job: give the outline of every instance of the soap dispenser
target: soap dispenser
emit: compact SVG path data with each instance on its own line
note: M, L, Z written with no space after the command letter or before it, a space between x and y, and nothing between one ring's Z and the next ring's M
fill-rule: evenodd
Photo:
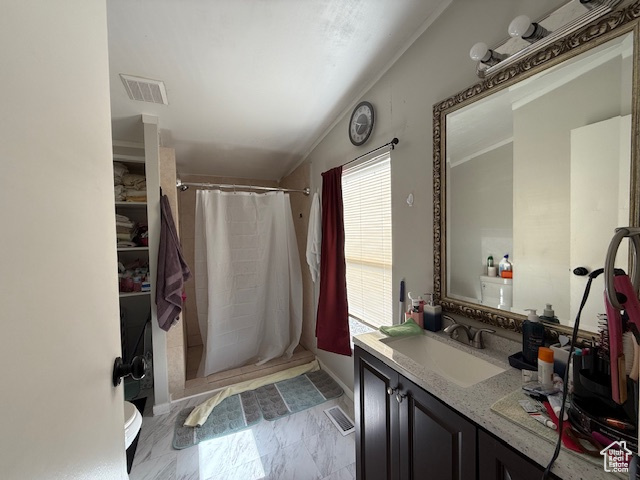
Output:
M529 313L527 319L523 323L522 327L523 333L523 347L522 354L525 361L529 364L535 366L537 363L539 347L543 346L544 342L544 327L536 313L536 309L526 309Z
M425 293L430 297L429 299L424 307L424 328L430 331L438 331L442 329L442 310L440 305L434 305L434 295L431 293Z
M546 308L545 308L542 316L540 316L541 319L547 322L559 324L559 320L556 316L551 304L546 304Z

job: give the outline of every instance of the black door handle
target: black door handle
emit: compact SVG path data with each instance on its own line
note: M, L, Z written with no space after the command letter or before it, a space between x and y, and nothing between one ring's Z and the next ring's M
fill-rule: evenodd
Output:
M143 356L135 356L130 364L123 363L122 357L117 357L114 362L114 366L112 380L114 386L118 386L123 378L130 375L135 380L140 380L145 377L146 362Z

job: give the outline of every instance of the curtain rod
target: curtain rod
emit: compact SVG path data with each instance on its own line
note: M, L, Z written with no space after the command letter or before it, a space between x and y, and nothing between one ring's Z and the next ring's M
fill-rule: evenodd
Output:
M306 195L310 195L310 190L308 187L303 189L289 189L277 187L267 187L247 185L228 184L206 183L199 183L183 182L179 179L176 180L176 187L181 191L185 191L191 186L205 188L226 188L236 190L249 190L272 191L293 192L302 193Z
M399 139L395 136L391 141L387 143L357 157L341 165L343 167L356 161L363 157L364 157L372 153L382 149L388 146L390 146L392 151L399 142Z

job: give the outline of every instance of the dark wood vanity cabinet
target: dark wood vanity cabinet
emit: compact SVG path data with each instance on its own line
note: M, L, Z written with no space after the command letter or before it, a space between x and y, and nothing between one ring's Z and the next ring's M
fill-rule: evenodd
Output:
M356 347L355 352L355 403L357 480L432 479L445 480L452 479L466 480L476 478L476 426L464 418L378 359Z
M400 478L399 461L399 405L392 391L398 384L399 374L379 360L356 347L355 352L354 406L356 429L356 452L357 480L391 480Z
M507 446L491 435L480 429L478 431L478 480L540 480L545 469L533 462ZM552 474L550 478L554 479L558 478Z
M356 437L356 467L358 480L475 480L539 480L544 470L541 466L526 458L477 426L401 375L390 366L356 346L355 351L355 376L354 380Z

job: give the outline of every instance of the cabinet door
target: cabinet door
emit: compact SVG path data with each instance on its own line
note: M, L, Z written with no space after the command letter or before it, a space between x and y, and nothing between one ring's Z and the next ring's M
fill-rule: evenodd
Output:
M405 378L400 376L403 397L400 405L401 479L471 480L476 478L476 429L475 425Z
M479 453L478 480L539 480L544 470L542 467L520 455L519 453L505 445L501 442L482 430L478 431L478 451ZM558 478L552 475L552 478Z
M399 374L385 364L356 346L355 351L355 373L354 378L356 441L356 467L358 480L390 480L399 479L398 403L395 398L395 394L389 395L388 388L397 389Z

